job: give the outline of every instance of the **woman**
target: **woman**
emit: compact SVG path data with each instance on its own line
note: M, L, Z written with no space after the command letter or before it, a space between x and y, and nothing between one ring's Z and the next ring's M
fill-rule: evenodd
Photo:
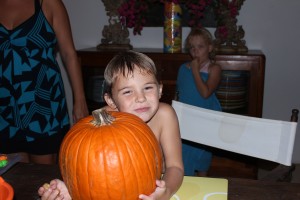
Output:
M73 118L74 122L87 115L88 113L84 92L80 67L74 46L68 16L66 10L61 0L0 0L0 7L0 111L1 115L0 122L0 152L5 154L18 153L22 156L22 161L49 164L55 163L58 150L62 139L69 128L69 119L64 91L63 83L60 70L55 58L57 49L60 53L67 70L73 90L74 101Z

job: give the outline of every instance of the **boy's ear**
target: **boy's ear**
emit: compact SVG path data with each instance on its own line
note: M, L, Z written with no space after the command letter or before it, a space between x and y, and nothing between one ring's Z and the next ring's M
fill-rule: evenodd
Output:
M108 106L113 110L115 110L117 107L113 100L109 94L105 93L104 96L104 98Z

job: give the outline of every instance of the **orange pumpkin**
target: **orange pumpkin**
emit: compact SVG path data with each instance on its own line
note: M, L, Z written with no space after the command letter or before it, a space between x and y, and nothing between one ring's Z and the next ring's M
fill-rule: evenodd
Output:
M9 184L0 176L0 200L12 200L14 195L14 191L11 185Z
M108 112L100 109L93 112L93 117L89 116L76 123L69 131L62 143L60 151L59 160L60 168L62 176L73 200L87 200L91 199L112 200L138 200L138 194L151 194L156 188L155 180L160 178L162 171L162 155L160 147L156 138L150 128L141 119L134 115L120 112Z

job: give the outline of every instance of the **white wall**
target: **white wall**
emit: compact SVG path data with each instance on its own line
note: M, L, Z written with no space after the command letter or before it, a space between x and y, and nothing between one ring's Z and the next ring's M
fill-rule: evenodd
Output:
M246 33L245 38L248 48L262 50L266 56L265 87L264 94L263 117L272 119L289 120L292 108L296 108L300 109L300 93L298 87L300 84L300 38L300 27L297 21L300 17L300 0L290 0L286 1L278 0L246 0L240 11L238 19L238 25L242 25ZM101 33L103 26L108 24L105 9L101 0L63 0L68 11L71 23L75 45L77 49L96 46L101 42L102 33ZM163 38L162 28L145 28L142 32L141 36L130 35L131 43L134 47L162 48ZM296 157L294 153L294 160L300 163L300 145L295 145L295 152L298 152ZM300 144L300 129L298 125L298 130L296 142ZM185 38L189 28L183 29L183 39Z

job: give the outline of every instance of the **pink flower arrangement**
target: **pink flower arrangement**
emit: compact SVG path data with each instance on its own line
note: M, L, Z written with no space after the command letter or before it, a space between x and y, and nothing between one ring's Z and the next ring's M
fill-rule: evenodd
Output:
M240 8L245 0L219 0L214 3L215 17L216 17L217 25L216 34L220 39L225 40L229 38L230 32L229 28L232 28L234 24L235 25L237 20L236 17L238 16Z
M226 38L228 30L224 25L224 13L229 14L232 19L235 19L238 14L238 11L245 0L125 0L125 2L119 7L118 11L121 18L121 23L129 28L133 28L133 33L134 35L138 34L141 35L141 32L146 23L146 18L149 8L152 4L159 3L163 3L170 2L184 6L189 13L189 18L188 25L191 27L202 27L200 20L205 17L204 14L205 9L210 6L214 9L214 12L216 19L218 27L220 27L219 31L221 36Z
M204 17L203 11L214 1L212 0L126 0L120 7L118 10L122 23L129 28L133 28L133 35L139 34L140 35L142 30L146 23L146 18L147 12L150 6L155 3L161 3L163 4L167 2L171 2L176 4L180 4L186 6L190 16L189 20L188 25L192 27L201 27L200 19Z

